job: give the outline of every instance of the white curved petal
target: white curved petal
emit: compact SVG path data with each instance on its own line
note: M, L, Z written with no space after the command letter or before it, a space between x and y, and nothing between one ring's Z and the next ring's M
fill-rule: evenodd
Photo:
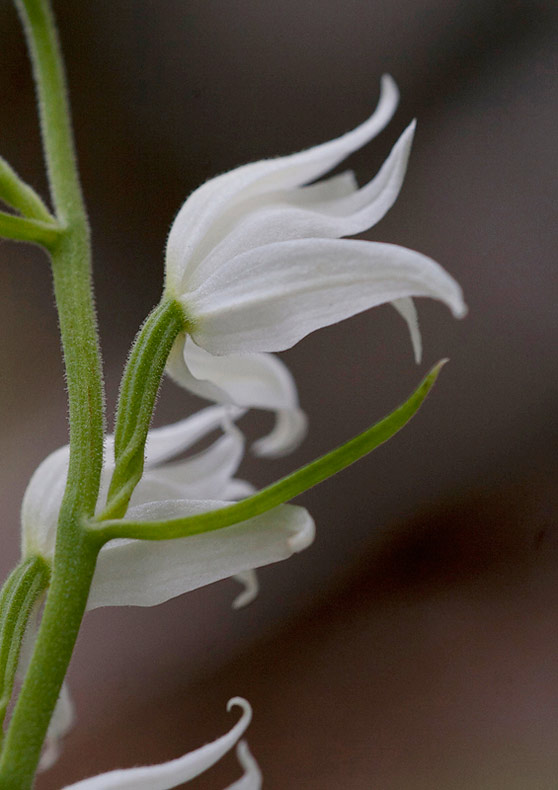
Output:
M304 411L296 408L286 409L276 411L276 419L274 427L269 434L255 441L252 445L251 450L257 457L278 457L286 455L294 451L302 441L307 432L308 420Z
M225 357L216 357L198 346L183 334L175 344L167 363L167 371L176 382L199 396L242 407L253 407L276 411L276 425L270 434L254 444L254 451L261 456L277 456L285 454L295 449L305 436L307 424L306 416L299 406L296 386L292 376L282 361L270 354L229 355Z
M51 453L37 468L31 478L24 495L21 509L23 556L38 554L44 557L49 557L53 555L59 511L63 497L67 476L69 457L69 447L65 446Z
M444 301L456 316L462 316L466 310L459 284L434 261L418 252L394 245L352 240L306 239L268 245L241 255L228 262L193 295L189 304L196 321L192 334L196 343L214 355L285 350L314 330L337 322L371 307L403 297L428 296Z
M54 710L48 729L46 738L39 764L39 771L44 771L52 767L57 760L60 754L60 741L69 731L72 727L75 719L75 712L73 703L70 696L67 684L64 683L57 703Z
M358 189L358 184L355 174L351 169L338 174L324 179L316 183L297 188L293 194L297 194L297 203L300 205L312 205L338 199L350 195Z
M198 381L209 381L225 393L230 401L238 406L263 408L268 410L289 409L299 406L294 380L287 368L278 358L268 354L232 355L222 358L217 358L195 344L189 337L185 343L184 354L185 363L192 374Z
M422 342L418 319L417 310L411 297L396 299L392 302L393 306L406 322L409 330L416 364L420 364L422 357Z
M167 476L147 472L134 493L133 500L136 504L163 498L181 499L191 495L197 499L222 497L221 489L235 472L239 462L243 441L240 434L231 428L228 440L215 444L205 452L177 466L176 474L171 467ZM53 557L58 517L67 478L70 448L66 445L50 454L37 468L31 478L23 498L21 514L23 556L38 554L47 558ZM232 407L211 406L177 423L149 431L146 446L146 470L184 451L208 433L220 427L227 430L227 423L241 415L242 411ZM105 463L102 471L98 507L103 507L114 467L113 457L114 437L109 435L105 437ZM202 466L208 475L202 485ZM212 463L214 474L209 476ZM228 463L230 474L224 470Z
M166 256L166 286L171 295L177 296L182 290L182 283L185 275L192 276L196 266L209 252L220 237L219 222L227 222L226 214L237 200L275 190L299 187L322 176L353 152L361 147L379 133L392 117L398 102L398 91L391 77L383 76L381 84L381 94L376 110L368 120L351 131L336 139L289 156L255 162L238 168L215 178L200 187L188 198L175 219L168 238Z
M253 494L257 490L255 486L247 481L237 479L233 479L228 483L223 492L222 497L225 500L235 501L236 500L242 499Z
M238 203L234 211L229 212L228 225L222 226L222 240L205 259L198 265L194 274L188 281L188 290L194 290L230 259L249 250L276 242L307 238L337 238L359 234L369 229L379 222L396 201L402 185L408 162L415 126L414 121L403 133L377 175L363 188L333 200L310 202L300 194L301 190L269 194L264 203L260 196Z
M179 422L159 428L151 429L148 434L146 446L146 467L153 467L183 452L194 444L205 435L218 428L230 417L229 411L220 406L210 406Z
M307 547L313 541L315 528L312 518L304 508L290 505L282 505L266 513L236 525L199 535L168 541L121 540L109 542L100 552L88 602L88 609L116 605L153 606L194 589L249 570L285 559ZM137 520L162 520L199 513L225 506L227 502L186 500L150 503L130 509L127 518Z
M259 593L259 584L256 572L254 569L249 569L241 573L235 574L234 579L245 588L239 593L232 603L232 607L235 609L243 608L253 602Z
M216 499L224 496L224 492L241 462L244 451L244 437L239 430L230 426L227 433L205 450L181 462L167 464L154 470L147 470L134 492L130 504L134 506L148 502L169 499Z
M245 771L243 777L232 784L225 790L261 790L262 784L262 775L258 765L251 753L246 742L242 741L238 743L236 751L238 759Z
M63 790L169 790L202 774L220 760L236 743L246 730L252 717L251 707L247 701L238 696L228 701L227 710L234 706L240 706L243 712L240 720L228 733L215 741L174 760L157 765L117 770L84 780L68 786Z

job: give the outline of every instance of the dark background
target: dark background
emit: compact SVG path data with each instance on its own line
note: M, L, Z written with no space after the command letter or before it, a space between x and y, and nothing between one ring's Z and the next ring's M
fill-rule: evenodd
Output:
M485 788L550 790L558 785L558 558L556 426L556 97L557 13L553 1L445 0L156 0L60 0L55 6L67 60L79 155L94 235L96 284L110 414L121 369L135 331L161 292L164 241L173 217L187 195L206 178L250 160L287 153L332 138L362 121L376 104L380 74L391 72L401 89L401 107L386 132L350 160L362 184L372 176L411 117L418 116L418 131L404 190L389 216L364 237L406 245L438 259L462 284L471 313L457 323L440 304L419 300L426 361L416 370L404 324L385 306L311 336L283 355L299 384L301 402L311 418L311 434L294 457L263 464L247 458L243 475L261 485L365 428L405 398L430 364L445 355L452 359L420 415L397 438L354 468L301 498L317 520L317 542L301 556L262 571L260 598L245 611L229 610L237 586L227 581L153 609L100 610L87 617L70 675L79 718L58 766L38 781L39 790L50 790L100 770L168 759L223 733L232 723L224 710L227 698L240 693L252 701L255 713L248 737L270 790ZM66 441L65 396L48 264L37 250L3 241L0 247L1 573L18 559L20 501L31 473L46 454ZM0 0L0 63L1 153L46 195L31 79L24 44L12 3ZM158 405L156 424L180 418L203 403L167 383ZM220 789L239 773L233 757L191 787ZM268 415L255 414L243 425L253 437L271 424Z

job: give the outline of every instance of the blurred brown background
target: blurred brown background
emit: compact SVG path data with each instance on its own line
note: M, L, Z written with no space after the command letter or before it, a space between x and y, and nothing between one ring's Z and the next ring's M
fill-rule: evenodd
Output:
M426 362L416 370L405 327L393 310L381 308L315 334L284 355L299 384L301 401L311 417L311 433L295 457L262 465L247 458L244 475L260 485L351 436L400 403L429 365L442 356L452 358L430 400L412 425L379 452L302 499L317 519L316 545L291 561L261 571L261 596L248 610L229 610L237 586L227 581L153 609L101 610L88 616L70 674L79 717L58 766L39 780L38 790L51 790L100 770L171 758L224 732L233 719L223 711L228 697L241 693L253 702L255 713L248 737L270 790L485 788L552 790L558 786L558 559L556 423L556 104L557 15L554 0L343 0L135 0L55 1L68 67L78 147L94 235L97 294L110 410L123 362L136 329L160 295L165 237L173 217L188 193L210 176L250 160L290 152L328 139L363 121L376 101L380 74L390 72L401 87L401 107L387 132L350 160L362 184L374 174L404 126L416 115L420 123L407 179L397 205L367 238L403 244L435 257L461 282L471 311L459 324L439 304L419 301ZM4 575L18 557L19 506L29 475L46 454L66 441L65 398L48 266L38 251L6 242L0 245L0 361L1 571ZM1 153L28 179L46 193L30 72L13 4L0 1L0 61ZM156 414L157 425L183 416L202 403L167 383ZM191 787L220 789L239 774L233 757ZM244 426L253 437L268 427L270 418L256 413Z

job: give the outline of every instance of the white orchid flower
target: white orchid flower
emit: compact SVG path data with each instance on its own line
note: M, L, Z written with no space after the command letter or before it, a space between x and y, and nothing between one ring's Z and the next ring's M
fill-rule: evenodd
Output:
M262 515L221 530L170 541L113 540L101 549L87 604L88 609L114 605L153 606L196 588L233 576L245 587L232 604L237 608L251 602L259 590L254 568L284 559L310 545L314 536L314 522L306 510L297 506L283 505ZM231 425L229 407L213 406L175 424L149 431L146 447L145 472L132 497L128 515L132 520L173 518L219 508L254 491L250 483L233 478L243 454L244 442L241 432ZM58 515L66 483L70 448L66 445L48 456L33 475L24 496L22 507L23 556L39 555L49 560L53 557ZM41 771L50 768L58 758L61 740L73 724L73 705L65 684L50 724L40 766ZM191 772L206 753L201 750L171 763L173 768L156 767L137 770L146 772L146 783L153 775L158 783L144 787L173 787L157 777L179 776L176 785L198 774ZM177 462L168 461L191 447L200 439L222 426L226 432L204 451ZM114 467L112 459L114 439L108 436L104 445L108 459L103 467L99 505L102 509ZM133 784L117 785L113 783L124 771L80 782L76 787L106 788L145 786ZM257 770L241 748L239 758L246 769L246 784L235 784L231 788L257 788ZM235 743L241 733L235 729L237 735L207 746L207 755L217 754L226 743ZM34 622L27 639L23 663L27 662L37 628Z
M414 131L414 123L403 133L376 177L360 190L351 171L308 186L378 134L390 120L398 103L398 91L392 79L384 76L379 104L370 119L341 137L293 155L251 163L214 178L196 190L185 202L172 225L166 249L166 294L182 304L189 332L178 337L166 368L172 377L193 392L214 400L276 410L281 417L273 435L258 446L261 454L279 452L297 442L303 430L296 393L281 364L267 353L287 349L313 331L385 302L392 302L409 325L416 358L420 360L421 342L412 296L428 296L444 301L457 317L466 313L460 286L436 262L421 254L396 245L340 238L362 233L377 223L395 202L404 178Z
M191 590L235 575L246 588L236 601L237 606L249 602L258 590L253 569L286 558L310 545L314 536L314 522L306 509L297 506L282 505L264 514L224 529L170 541L113 540L101 549L88 601L88 609L114 605L153 606ZM213 406L171 426L149 431L146 449L145 473L134 492L127 515L133 520L160 520L186 516L221 507L252 490L248 483L233 478L243 453L243 438L241 432L229 424L225 433L205 450L186 460L170 463L169 459L184 451L207 433L220 427L228 415L225 407ZM23 556L39 555L51 560L54 553L57 522L67 476L69 450L67 446L54 452L38 467L27 488L22 505ZM99 503L102 507L113 469L112 460L104 465ZM113 437L107 437L107 455L111 456Z
M228 711L233 706L240 706L243 712L240 720L230 731L217 740L179 758L157 765L113 771L81 781L66 787L64 790L168 790L196 778L217 763L240 739L249 725L252 714L250 706L246 700L238 697L230 700L227 707ZM243 777L229 786L226 790L260 790L262 783L261 773L245 742L241 741L237 747L237 756L244 770Z

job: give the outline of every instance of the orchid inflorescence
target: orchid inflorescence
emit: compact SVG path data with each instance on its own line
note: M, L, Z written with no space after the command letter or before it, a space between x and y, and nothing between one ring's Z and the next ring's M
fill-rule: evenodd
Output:
M344 238L371 229L394 204L403 182L415 128L413 123L404 131L376 176L360 189L352 171L326 175L388 125L398 103L398 91L391 77L383 77L378 105L369 119L341 137L295 154L245 165L208 181L186 200L172 224L166 248L164 294L136 336L122 379L113 435L104 435L102 379L90 278L91 260L87 220L77 174L60 51L48 0L15 0L26 30L37 85L53 212L4 160L0 160L0 198L12 211L0 212L0 236L41 245L50 256L67 374L70 414L70 444L50 454L31 477L22 505L22 558L0 592L0 716L5 719L13 696L16 701L0 747L0 788L30 789L37 769L52 766L75 715L64 677L85 610L120 605L153 606L198 587L232 576L243 586L232 605L245 606L258 594L257 568L286 558L312 544L316 527L309 512L288 501L365 455L397 432L415 414L436 379L442 363L434 367L404 405L345 444L260 491L236 476L246 446L238 422L251 407L275 412L275 424L270 434L253 442L252 449L259 457L283 456L299 446L308 426L291 373L275 353L291 347L311 332L383 303L391 303L408 324L416 361L421 360L421 340L413 297L428 296L443 301L457 318L466 313L460 287L442 267L424 255L396 245ZM243 712L231 730L216 741L165 764L114 771L71 785L76 790L172 788L197 776L235 747L244 774L229 790L261 788L261 773L243 738L252 714L248 701L236 697L228 703ZM149 429L157 394L164 371L180 385L213 404L168 427ZM219 433L202 452L192 452L197 442Z

